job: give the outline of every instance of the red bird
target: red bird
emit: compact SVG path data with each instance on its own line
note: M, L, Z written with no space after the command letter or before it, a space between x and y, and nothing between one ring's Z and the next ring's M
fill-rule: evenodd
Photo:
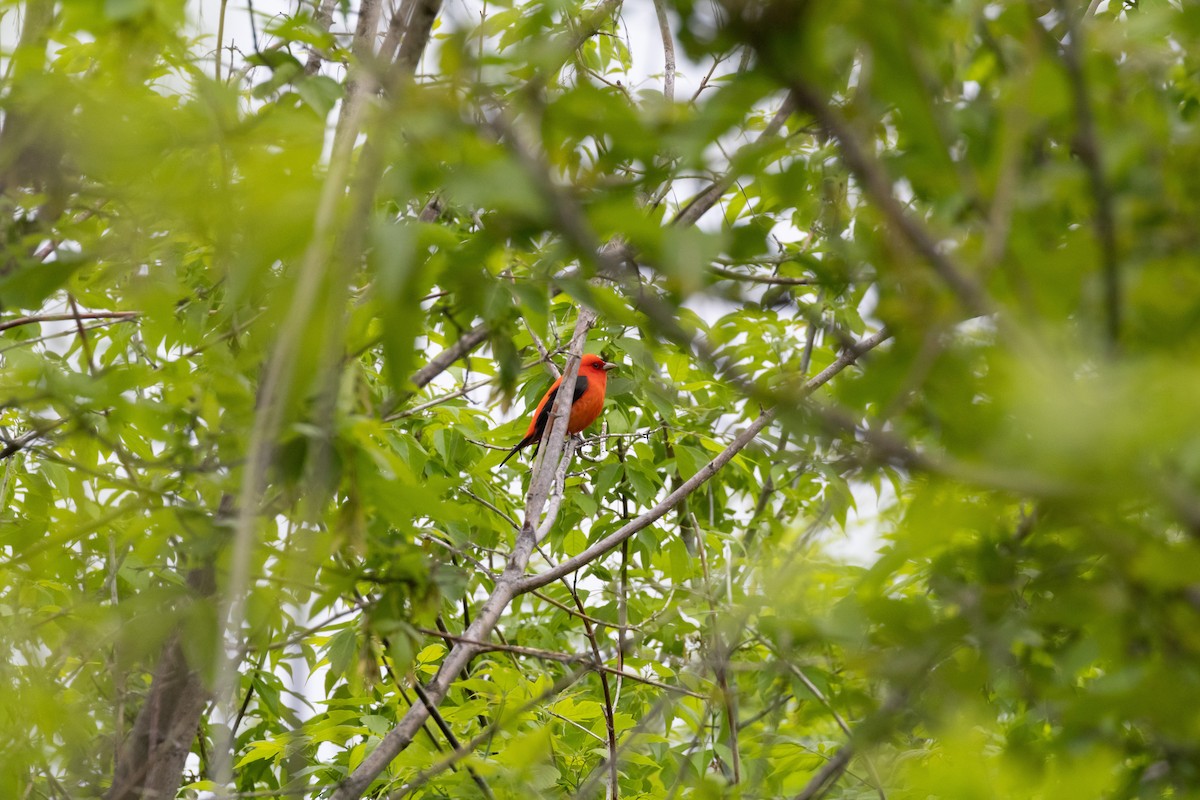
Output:
M567 429L569 434L575 434L584 430L599 416L604 404L608 371L617 368L616 364L610 363L595 355L587 354L582 357L574 389ZM542 398L534 413L525 437L514 447L501 463L502 465L520 450L530 444L539 442L546 430L561 381L561 376L551 386Z

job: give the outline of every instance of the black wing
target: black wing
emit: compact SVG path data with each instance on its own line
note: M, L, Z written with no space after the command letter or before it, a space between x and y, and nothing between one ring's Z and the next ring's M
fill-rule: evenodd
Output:
M540 443L553 410L557 395L558 388L551 391L543 408L537 419L532 441ZM589 384L587 376L578 374L573 393L572 404L578 401L587 390Z
M521 440L500 463L501 466L520 450L532 443L539 444L544 433L557 396L557 387L550 392L542 411L537 418L534 432L529 436ZM580 374L577 378L573 395L573 403L578 400L588 389L588 377Z

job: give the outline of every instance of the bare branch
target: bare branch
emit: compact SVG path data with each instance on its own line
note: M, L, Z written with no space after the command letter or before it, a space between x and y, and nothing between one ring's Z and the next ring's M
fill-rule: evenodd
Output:
M25 325L56 321L68 321L88 319L100 319L120 321L132 320L140 316L140 312L124 311L115 311L111 312L87 312L37 315L20 317L0 323L0 332Z
M663 45L664 55L664 84L663 93L668 103L674 103L674 90L676 65L673 36L669 25L664 0L654 0L654 5Z
M596 312L585 308L581 309L569 348L570 352L551 414L547 429L533 466L533 473L526 501L526 513L522 528L532 532L539 531L542 512L550 491L555 472L565 445L568 419L586 335L597 319Z

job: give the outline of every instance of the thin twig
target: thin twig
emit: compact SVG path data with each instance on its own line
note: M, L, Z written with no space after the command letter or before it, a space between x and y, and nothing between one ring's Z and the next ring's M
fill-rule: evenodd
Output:
M814 800L822 795L828 785L833 783L845 772L849 765L853 754L853 747L848 743L840 748L822 767L801 792L793 800Z
M726 279L769 285L792 285L803 286L812 285L817 282L808 278L795 278L775 275L767 276L741 273L710 264L707 269L710 273Z
M1105 333L1109 353L1116 353L1119 347L1121 328L1121 295L1115 219L1112 193L1104 174L1101 151L1101 141L1096 126L1080 53L1083 49L1081 40L1082 32L1073 10L1060 0L1056 0L1055 5L1065 21L1068 33L1059 48L1072 90L1077 131L1074 142L1075 149L1086 168L1095 204L1094 229L1099 243L1104 287ZM1034 28L1045 30L1035 22Z
M0 323L0 332L25 325L56 321L66 321L90 319L100 319L121 321L134 319L140 316L140 312L128 312L114 311L112 312L87 312L39 315L22 317L6 321Z
M493 504L464 487L460 490L469 497L494 512L507 522L513 529L519 531L521 526L516 520Z

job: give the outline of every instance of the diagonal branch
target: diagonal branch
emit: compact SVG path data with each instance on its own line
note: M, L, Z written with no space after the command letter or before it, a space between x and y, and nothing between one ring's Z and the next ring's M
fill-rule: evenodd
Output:
M689 227L694 224L713 207L735 182L740 174L731 166L729 170L692 199L684 209L670 223L677 227ZM796 103L790 95L783 103L751 147L760 147L775 136L795 109Z
M980 285L942 250L927 228L905 209L894 195L892 184L880 162L872 156L844 117L834 109L817 88L799 79L794 79L790 81L791 95L799 107L812 115L821 126L838 141L843 161L861 185L865 193L882 212L888 221L931 266L938 275L951 289L965 308L974 315L983 316L992 313L991 303Z
M849 766L853 753L853 746L847 742L822 767L801 792L793 800L815 800L823 795L828 787L840 777Z

